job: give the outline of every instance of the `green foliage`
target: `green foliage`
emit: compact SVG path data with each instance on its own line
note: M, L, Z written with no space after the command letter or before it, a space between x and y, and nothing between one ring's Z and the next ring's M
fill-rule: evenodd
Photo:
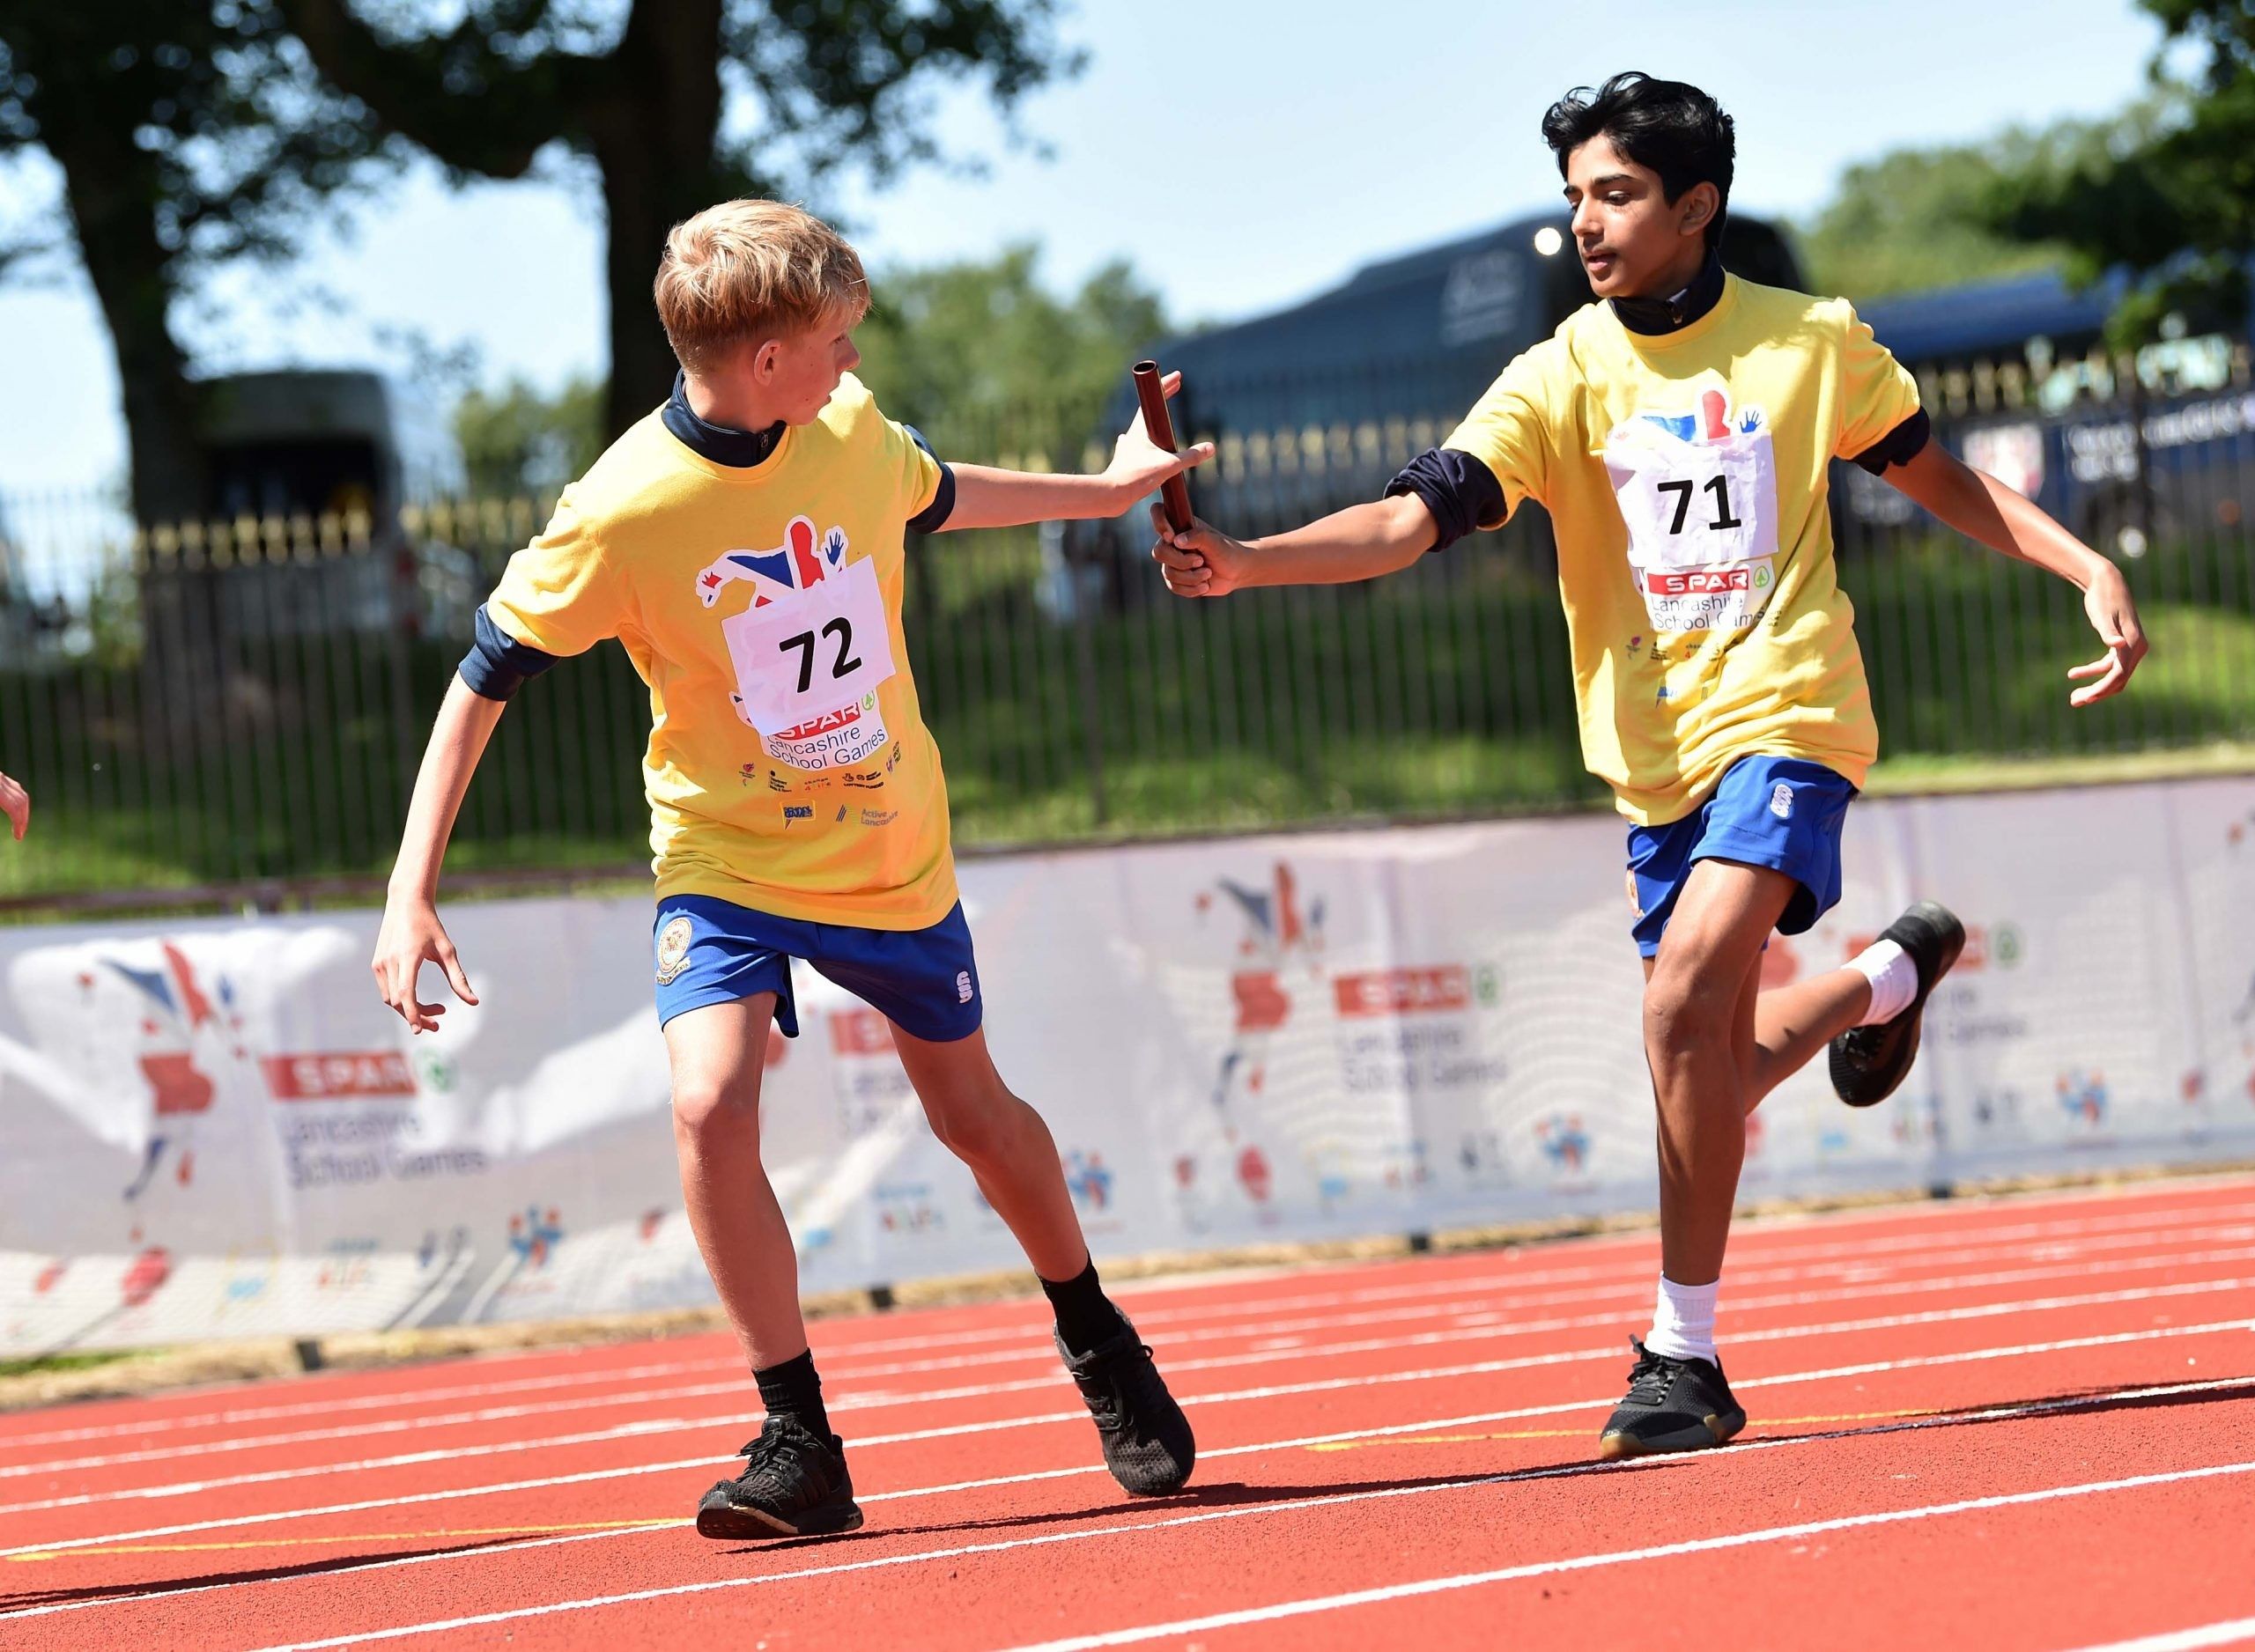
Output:
M2203 325L2227 323L2245 315L2250 297L2246 260L2255 250L2255 4L2249 0L2140 0L2165 27L2168 49L2186 45L2206 60L2148 122L2118 133L2111 143L2037 158L2006 171L1985 203L1985 217L2000 232L2023 240L2057 242L2070 249L2070 277L2085 283L2112 268L2126 268L2139 277L2109 324L2116 344L2128 348L2161 338L2168 317L2182 313Z
M330 195L373 181L398 155L359 104L324 87L270 0L53 0L0 6L0 166L40 153L61 173L61 191L18 191L18 209L0 214L0 271L51 273L59 257L76 254L102 307L123 381L135 508L144 520L165 520L202 508L203 459L185 357L171 328L177 306L213 266L247 258L273 262L289 256Z
M559 144L592 161L603 192L610 334L605 427L616 434L664 395L674 365L650 306L649 283L667 228L716 201L739 195L803 196L850 161L880 179L937 154L929 122L931 88L979 78L1005 112L1027 92L1082 64L1051 33L1058 0L643 0L599 8L542 0L485 0L464 7L422 0L276 0L327 78L456 173L521 177L546 147Z
M1057 425L1060 437L1078 442L1106 396L1119 387L1135 352L1170 329L1160 298L1123 261L1100 268L1070 297L1057 296L1039 282L1038 248L1020 244L987 261L879 272L872 279L876 304L856 337L865 358L861 374L891 416L988 450L981 458L1019 445L1024 434L1003 427L1027 416Z
M2065 120L2035 130L2015 128L1978 144L1902 148L1847 168L1825 207L1798 227L1800 242L1815 287L1858 300L2061 266L2073 254L2066 240L2007 228L1998 222L1994 203L2011 179L2064 173L2135 144L2166 122L2170 104L2154 99L2103 121Z
M1998 176L1996 163L1985 144L1897 150L1845 169L1828 204L1797 229L1810 282L1819 292L1843 295L1859 302L1892 293L1935 288L1989 277L2015 274L2060 262L2061 248L2017 241L1992 231L1978 217L1978 203Z
M599 380L575 375L551 396L515 378L497 392L473 389L456 404L452 419L453 431L463 456L468 492L477 498L550 496L586 471L602 452L604 387Z

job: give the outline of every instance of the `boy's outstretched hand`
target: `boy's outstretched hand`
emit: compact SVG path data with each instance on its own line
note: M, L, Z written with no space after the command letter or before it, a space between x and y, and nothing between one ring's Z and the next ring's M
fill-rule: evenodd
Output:
M396 900L387 903L371 967L384 1002L397 1012L416 1033L436 1029L446 1006L418 1001L417 980L425 962L437 962L459 999L474 1007L478 1001L433 905L426 901Z
M2128 586L2119 571L2109 564L2085 592L2086 614L2108 651L2093 662L2069 669L2066 675L2087 685L2071 692L2070 704L2080 708L2122 691L2148 648Z
M1128 427L1116 441L1114 453L1103 478L1120 491L1115 515L1159 488L1164 482L1211 459L1216 450L1212 442L1197 443L1175 454L1157 446L1147 433L1140 408ZM1180 372L1169 372L1161 381L1164 395L1172 399L1182 385Z
M1163 509L1155 505L1150 514L1157 539L1151 550L1171 592L1184 598L1220 597L1249 585L1251 554L1245 545L1194 518L1191 528L1178 534L1168 527Z
M0 814L4 814L11 827L14 838L20 842L25 836L30 815L31 801L26 791L19 783L4 773L0 773Z

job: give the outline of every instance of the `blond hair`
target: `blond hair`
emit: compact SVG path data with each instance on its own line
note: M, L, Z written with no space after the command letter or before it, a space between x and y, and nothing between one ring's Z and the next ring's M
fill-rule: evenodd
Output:
M734 345L812 328L834 314L859 321L869 304L866 277L857 253L834 229L802 208L764 200L739 199L715 205L674 226L668 237L653 287L656 307L672 348L684 367L693 372L713 367Z

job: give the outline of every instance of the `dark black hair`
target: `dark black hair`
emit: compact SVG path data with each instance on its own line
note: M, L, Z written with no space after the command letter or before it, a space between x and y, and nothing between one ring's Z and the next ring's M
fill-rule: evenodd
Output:
M1630 71L1615 75L1599 88L1577 87L1550 107L1542 120L1542 136L1556 157L1562 177L1572 151L1600 135L1608 138L1627 159L1659 175L1666 199L1672 204L1697 182L1713 183L1719 196L1718 211L1704 231L1708 247L1719 246L1734 173L1734 124L1712 97L1693 85Z

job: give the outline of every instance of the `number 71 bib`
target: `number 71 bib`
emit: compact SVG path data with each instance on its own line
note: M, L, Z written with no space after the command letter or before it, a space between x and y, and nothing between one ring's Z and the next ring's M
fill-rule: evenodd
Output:
M1733 422L1725 392L1710 387L1700 393L1698 409L1687 415L1642 414L1615 427L1606 439L1605 462L1629 535L1628 558L1656 633L1746 629L1760 616L1775 586L1778 540L1775 462L1771 433L1759 409L1747 409Z

